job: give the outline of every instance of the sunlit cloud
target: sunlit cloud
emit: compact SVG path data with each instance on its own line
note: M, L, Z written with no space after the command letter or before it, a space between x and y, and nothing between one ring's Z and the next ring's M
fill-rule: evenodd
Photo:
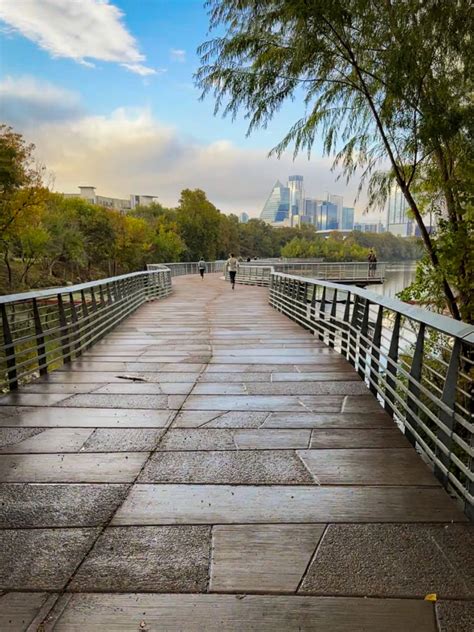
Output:
M304 176L308 195L323 197L326 191L343 194L347 205L352 205L356 188L346 189L336 182L334 174L330 172L330 158L315 158L308 162L304 157L294 162L288 154L280 160L267 158L267 150L242 148L225 139L209 143L205 143L159 121L149 108L118 108L104 115L86 113L76 106L71 108L67 117L58 106L58 88L24 79L15 83L10 78L8 86L11 113L15 112L15 86L23 106L32 115L18 120L10 119L30 142L34 142L37 148L37 156L55 176L55 189L64 192L76 192L79 184L86 182L96 186L98 193L120 197L128 197L130 193L145 193L156 195L164 205L173 206L177 204L181 190L185 188L200 188L205 190L212 202L224 212L247 212L257 217L276 179L285 180L289 174L300 174ZM38 93L43 95L43 109L47 110L48 94L50 105L50 116L39 119L34 116L34 104L38 103ZM71 105L75 103L72 95L64 92ZM32 107L25 107L29 98Z
M50 0L2 0L0 4L0 18L13 32L17 32L34 42L53 57L68 58L89 66L93 66L93 60L119 63L131 71L143 76L157 73L154 69L144 65L146 58L139 50L136 40L128 31L123 21L124 14L114 5L105 0L82 0L78 1Z

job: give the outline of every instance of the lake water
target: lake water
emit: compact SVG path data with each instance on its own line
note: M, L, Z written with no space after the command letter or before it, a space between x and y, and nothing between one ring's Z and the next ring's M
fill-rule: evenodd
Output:
M367 287L367 289L381 295L393 298L397 298L396 294L404 289L414 281L416 269L416 262L393 262L388 264L385 276L385 283L378 285L371 285Z

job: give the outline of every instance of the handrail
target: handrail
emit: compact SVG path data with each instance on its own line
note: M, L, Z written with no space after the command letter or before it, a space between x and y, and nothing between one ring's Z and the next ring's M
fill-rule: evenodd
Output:
M299 324L348 360L386 411L416 449L430 464L439 480L463 501L466 514L474 520L474 425L473 420L474 326L355 286L282 273L271 267L254 267L254 282L258 284L264 271L269 281L269 302L273 307Z
M146 301L162 298L171 293L171 271L163 266L160 270L137 272L76 285L21 293L0 297L0 390L16 390L20 383L46 373L62 364L66 364L79 357L86 348L90 347Z

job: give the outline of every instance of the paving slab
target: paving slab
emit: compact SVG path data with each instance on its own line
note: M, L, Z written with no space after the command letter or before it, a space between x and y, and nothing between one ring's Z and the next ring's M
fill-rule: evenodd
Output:
M54 453L75 452L79 451L82 446L94 430L87 428L53 428L51 429L44 429L44 431L31 437L15 443L1 449L0 453Z
M97 526L107 522L124 499L129 489L129 485L123 484L55 484L21 483L2 483L0 487L0 528L70 527Z
M87 483L100 482L119 483L133 481L148 457L148 452L124 452L126 453L82 454L40 454L0 455L0 482L83 482Z
M334 428L330 429L315 429L312 431L310 448L314 449L323 448L411 448L412 446L398 428L394 427L386 429L375 428L367 429L355 429L351 428L341 429Z
M269 414L260 427L265 428L341 428L339 429L380 428L393 429L394 423L387 414L382 411L381 412L368 414L362 413L333 413L329 414L321 413L310 413L306 412L298 413L279 413L273 412Z
M338 370L330 371L304 372L296 371L286 373L284 372L275 372L272 376L272 382L289 382L293 381L298 382L317 382L362 381L358 374L354 370L350 364L349 369L337 371Z
M268 412L225 411L223 411L180 411L172 423L173 428L259 428L269 416Z
M49 408L37 409L27 408L23 410L12 407L10 411L10 415L0 418L0 426L7 427L82 427L93 428L97 427L126 428L142 428L146 427L157 428L164 428L173 416L174 412L155 410L142 410L103 408L83 408L79 409L71 408Z
M439 632L471 632L474 628L474 601L464 601L442 600L436 602L436 616Z
M253 523L400 522L465 522L466 518L457 506L442 489L435 488L395 487L390 488L374 487L263 486L215 485L181 485L177 484L155 485L138 484L134 486L111 522L116 525L179 524L236 524Z
M100 428L95 430L81 448L82 452L141 452L152 451L158 443L160 438L164 431L163 429L151 429L147 428L137 429L131 429L129 428L117 429Z
M210 590L217 592L273 592L295 592L325 529L325 525L218 525L213 528L213 539Z
M184 595L168 594L160 595L138 594L85 594L73 595L55 627L55 632L95 632L99 630L135 630L139 624L144 631L165 630L169 632L223 632L248 632L257 630L263 632L321 632L379 632L384 629L393 632L435 632L436 628L432 604L424 601L285 596L281 595Z
M474 598L474 529L472 525L384 525L330 525L309 568L301 587L301 592L334 595L386 596L395 597L423 597L429 593L436 593L439 598Z
M238 484L310 484L315 480L297 457L294 451L288 450L261 450L231 451L207 451L159 452L152 455L139 477L139 482L171 483Z
M145 395L97 394L81 394L72 396L60 403L64 407L99 408L132 409L176 410L180 408L186 397L179 395Z
M35 428L6 428L0 427L0 447L4 448L8 446L13 446L16 444L36 435L37 435L45 430L45 427Z
M61 394L68 395L82 393L89 393L94 391L101 386L101 382L79 383L61 383L38 381L23 385L22 384L21 391L25 393L46 394Z
M117 527L109 528L102 534L85 560L67 590L82 592L97 591L115 591L192 592L203 592L207 589L211 539L211 529L206 526L161 526L157 527Z
M281 396L271 395L267 396L249 395L222 396L202 395L190 395L183 406L183 410L206 410L275 411L299 412L303 411L316 412L340 412L344 396L331 395L327 396Z
M252 372L254 373L239 372L231 373L227 372L223 373L213 372L204 372L199 377L199 384L216 383L222 383L227 384L238 383L259 382L270 383L272 380L272 372Z
M190 382L195 380L199 375L198 371L174 372L169 371L165 373L158 368L155 370L147 366L144 370L137 369L127 365L126 369L119 371L113 371L111 370L91 373L77 372L72 371L64 372L55 371L48 376L48 384L53 385L66 384L76 385L93 383L97 384L112 383L124 383L133 382L133 378L142 379L147 381L166 382Z
M108 384L100 387L95 390L96 393L114 394L151 395L155 394L176 395L187 395L193 388L195 382L161 383L157 383L134 381L123 381L123 383L117 384Z
M364 396L354 396L348 395L344 400L342 411L344 413L359 413L361 412L367 414L381 412L383 409L377 399L372 394L368 394Z
M66 399L68 396L64 394L39 394L23 392L14 392L0 397L0 406L24 406L45 407L54 405Z
M0 595L0 629L6 632L25 632L31 623L48 599L48 594L44 592L29 593L19 592L11 592Z
M376 449L360 449L308 450L299 450L297 453L318 482L324 485L354 484L361 485L429 485L436 486L440 484L414 450L400 449L396 448Z
M62 590L72 574L90 547L100 531L96 528L84 528L80 529L17 529L0 531L0 590Z

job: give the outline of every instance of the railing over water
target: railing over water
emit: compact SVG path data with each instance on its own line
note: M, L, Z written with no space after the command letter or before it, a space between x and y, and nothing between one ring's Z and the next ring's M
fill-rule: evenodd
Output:
M0 347L0 390L15 389L28 378L46 374L50 370L79 357L84 350L96 342L146 301L165 297L171 292L171 273L169 269L163 268L157 271L139 272L72 286L28 292L0 297L1 332Z
M387 263L378 263L375 268L371 267L365 262L344 262L336 263L301 261L279 262L269 265L267 261L263 261L244 262L240 264L237 276L237 281L244 284L264 286L270 286L271 270L284 273L305 275L319 279L332 281L365 285L373 283L384 283Z
M473 519L474 468L473 382L474 368L474 327L441 315L355 287L284 274L271 270L269 300L271 305L298 323L347 358L409 440L424 456L443 485L452 489L464 502L466 513Z

